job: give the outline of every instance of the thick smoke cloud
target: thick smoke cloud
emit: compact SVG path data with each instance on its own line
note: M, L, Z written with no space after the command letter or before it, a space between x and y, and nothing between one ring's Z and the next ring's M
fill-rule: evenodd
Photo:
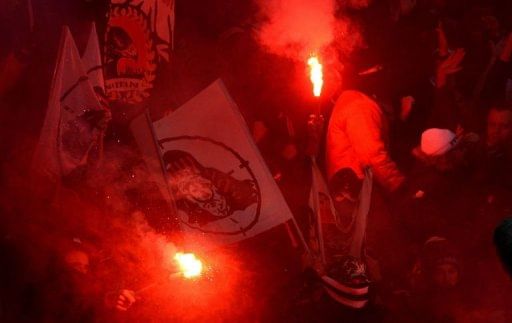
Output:
M172 318L183 320L207 320L212 318L242 315L252 303L251 299L239 296L240 288L248 290L253 286L240 286L251 273L243 273L239 262L226 251L218 250L214 253L198 250L184 250L180 245L181 239L179 232L171 233L172 230L163 230L156 225L175 221L161 209L169 210L163 203L137 150L127 145L111 142L106 145L104 159L98 169L90 168L85 174L49 190L33 190L26 170L31 160L30 150L25 149L14 156L17 163L4 164L1 168L5 185L0 203L2 213L0 255L9 266L3 269L0 284L4 290L0 295L1 305L10 307L5 317L23 317L32 322L42 318L55 319L64 306L67 312L80 317L83 305L95 313L95 319L111 321L117 317L123 320L128 316L115 310L106 299L118 296L120 290L144 291L136 294L137 301L129 311L129 317L162 321ZM176 251L193 251L205 264L204 278L197 281L190 281L179 278L172 279L170 275L177 270L173 257ZM89 274L70 273L64 258L71 253L86 253L90 267ZM151 215L160 215L163 219L150 219Z
M264 19L259 31L259 41L272 53L288 57L299 60L303 60L313 53L317 53L323 50L332 43L335 37L334 32L336 24L335 14L336 4L334 0L321 0L317 1L297 0L274 0L268 1L262 0L258 2Z
M343 77L345 66L350 65L351 56L354 51L365 46L365 42L358 24L353 20L353 14L358 12L367 5L367 1L357 1L366 3L360 7L351 1L321 0L317 1L295 0L258 0L260 22L257 31L256 36L259 43L268 53L289 59L303 65L298 74L302 73L306 86L299 87L309 95L309 80L307 80L307 69L306 60L313 55L319 55L324 68L324 82L323 97L335 96L343 82Z

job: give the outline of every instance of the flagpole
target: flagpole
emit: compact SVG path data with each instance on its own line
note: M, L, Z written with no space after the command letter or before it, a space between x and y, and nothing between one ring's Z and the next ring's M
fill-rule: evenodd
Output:
M311 250L310 250L308 245L297 222L296 221L295 217L292 212L292 216L291 219L292 221L300 241L301 241L304 246L305 251L307 252L310 258L314 258L313 257ZM294 138L295 134L292 123L288 116L286 115L285 117L286 127L288 135L290 138ZM285 225L287 228L288 233L290 237L291 242L294 246L294 248L297 241L295 241L295 237L292 236L292 231L289 229L288 222L285 222Z
M313 199L313 203L315 207L315 212L317 223L317 229L320 249L322 261L325 266L326 260L325 254L323 234L320 208L319 193L317 188L315 184L315 169L318 169L315 156L310 156L312 167L312 175L313 180L311 184L312 186Z
M313 257L312 253L302 233L302 231L297 223L294 215L292 214L291 220L294 225L295 228L300 241L301 241L303 245L305 250L310 258L314 258Z
M169 194L170 200L170 204L171 208L174 213L175 216L177 216L177 209L172 191L169 186L169 182L168 178L167 173L158 142L151 118L149 114L149 110L147 108L145 111L145 117L152 135L155 147L158 157L161 168L162 174L166 182L166 186Z
M295 235L292 230L287 220L284 224L287 231L287 233L291 243L294 248L298 248L299 247L299 243L296 238Z

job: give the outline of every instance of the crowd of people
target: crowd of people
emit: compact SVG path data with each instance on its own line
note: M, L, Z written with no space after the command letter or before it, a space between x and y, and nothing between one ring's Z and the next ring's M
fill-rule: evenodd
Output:
M302 224L307 227L307 208L309 180L308 169L311 154L321 160L338 215L338 227L357 221L354 211L363 204L362 186L370 176L374 184L366 223L365 242L357 258L363 262L334 259L322 270L352 288L361 284L361 274L377 291L371 304L385 304L390 321L439 321L476 322L482 320L506 322L510 315L506 309L507 277L501 269L493 244L493 230L510 212L511 157L510 54L512 38L507 26L510 17L505 4L500 2L412 1L390 2L350 1L349 10L342 13L360 24L365 45L350 53L341 72L342 86L331 93L333 106L326 102L325 116L310 115L309 128L295 133L285 126L299 113L274 106L281 114L272 111L266 116L253 116L252 128L255 139L268 162L289 203ZM325 245L334 245L333 254L349 255L350 246L337 245L336 238L324 235ZM358 265L366 267L362 273L349 269ZM311 320L319 319L317 307ZM252 104L251 112L258 109Z
M0 56L1 151L2 217L0 255L5 261L0 271L0 321L54 322L133 321L276 321L319 322L348 320L358 322L512 322L510 303L512 286L496 252L495 243L510 244L508 221L495 233L495 227L512 214L512 7L506 0L342 0L335 18L349 22L353 36L339 35L324 65L326 84L320 103L311 101L303 66L291 59L270 53L258 41L257 3L233 3L229 1L177 1L173 59L162 68L150 99L143 105L125 106L111 101L112 116L106 132L103 161L64 178L61 185L41 191L29 189L27 172L44 114L58 37L48 35L67 22L81 47L85 22L96 20L101 34L106 1L80 1L75 6L58 2L33 7L41 11L40 30L27 33L15 17L19 4L14 1L0 16L3 35ZM220 288L220 292L183 305L178 287L137 292L162 273L152 267L164 236L179 244L178 222L149 176L129 128L130 120L148 106L153 121L178 107L220 76L246 121L255 142L291 210L306 242L314 250L315 225L322 227L327 262L315 265L291 227L282 225L256 237L227 247L232 275L212 275L209 282L196 288ZM319 165L330 192L330 200L337 214L331 219L315 217L309 204L312 181L312 164ZM500 249L499 256L511 256Z

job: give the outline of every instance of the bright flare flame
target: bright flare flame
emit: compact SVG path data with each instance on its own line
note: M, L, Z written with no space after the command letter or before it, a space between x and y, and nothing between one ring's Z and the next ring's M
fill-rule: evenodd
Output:
M318 57L314 56L313 56L308 59L308 62L307 62L310 67L310 79L313 85L313 92L315 97L319 97L321 94L322 89L323 85L323 75L322 64L320 64Z
M203 266L201 260L197 259L195 255L191 253L183 253L179 252L175 254L174 258L177 262L179 266L181 272L185 278L192 278L201 275L202 270Z

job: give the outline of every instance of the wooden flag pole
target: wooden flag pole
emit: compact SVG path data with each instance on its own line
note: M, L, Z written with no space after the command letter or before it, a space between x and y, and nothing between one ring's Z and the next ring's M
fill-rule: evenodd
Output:
M311 259L313 258L312 252L311 251L307 243L297 222L293 213L290 221L292 222L294 227L297 232L297 235L299 239L302 243L306 252ZM285 222L285 225L288 226L288 222ZM292 241L292 245L294 241L290 238ZM291 233L291 230L288 231Z
M161 152L153 125L148 108L145 112L145 117L152 135L159 161L161 167L162 175L165 180L170 199L170 203L171 209L176 217L178 213L177 208L175 201L174 195L169 185L169 181L167 173Z
M321 216L320 205L319 194L318 190L315 186L315 169L318 169L315 156L310 156L311 159L313 180L311 184L312 188L311 190L313 194L313 203L315 208L315 212L318 237L322 261L325 265L326 263L325 251L324 244L323 233L321 223Z
M292 212L291 222L292 221L294 227L297 232L297 235L309 257L312 259L313 257L312 253L308 245L296 220ZM294 138L295 134L295 131L292 123L288 116L286 114L285 118L287 133L290 138ZM290 239L293 246L296 247L298 243L293 235L293 231L289 228L288 222L283 223L285 224Z

